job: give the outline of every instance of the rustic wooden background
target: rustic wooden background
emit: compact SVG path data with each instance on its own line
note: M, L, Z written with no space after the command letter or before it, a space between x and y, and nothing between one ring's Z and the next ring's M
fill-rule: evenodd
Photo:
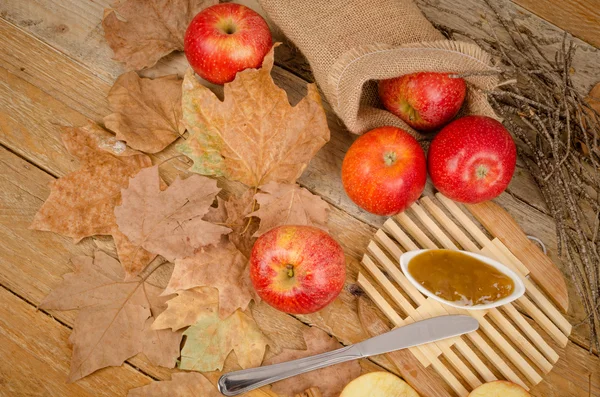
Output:
M89 395L125 395L128 389L170 377L171 370L151 366L143 356L133 357L122 367L101 370L74 384L65 384L71 351L67 341L76 313L35 310L43 297L60 282L62 275L73 270L68 258L74 255L90 255L97 246L110 251L111 243L106 239L86 239L76 246L71 240L54 234L28 230L32 217L50 192L47 183L78 168L77 161L67 153L59 139L60 125L83 125L88 118L100 123L109 112L106 95L113 82L124 70L121 64L112 60L112 53L104 39L100 18L112 0L0 0L0 194L0 395L84 396ZM495 0L496 4L519 25L536 34L550 53L565 30L573 34L580 48L574 64L578 88L586 93L600 76L600 32L599 0ZM384 219L361 212L344 194L339 177L342 158L353 140L325 103L332 135L331 141L319 152L299 181L302 186L320 195L331 204L330 229L344 247L349 263L348 286L355 281L358 263L371 236ZM321 327L345 343L352 343L366 338L355 315L356 298L346 290L331 310L315 315L293 317L276 312L263 304L255 307L254 314L260 324L273 334L278 346L290 348L304 348L300 331L309 324ZM562 358L556 367L532 393L536 396L600 396L600 360L596 353L588 353L590 343L584 327L575 327L569 345L560 351ZM567 269L557 258L553 221L530 174L519 164L509 189L495 201L511 213L527 232L546 242L550 255L562 269ZM480 0L416 0L424 13L433 22L472 32L490 21ZM295 104L304 94L306 81L312 81L310 68L300 53L288 44L278 48L274 78ZM181 53L165 57L157 66L141 73L147 77L184 72L187 64ZM571 307L568 318L574 324L579 323L585 315L568 279ZM163 175L168 182L188 167L184 161L172 161L163 168ZM380 368L394 369L385 359L376 359L361 362L365 371ZM240 191L240 185L220 179L224 197ZM154 158L159 161L173 156L175 150L169 149ZM156 276L156 283L164 283L169 269ZM459 18L445 7L464 17ZM429 184L425 193L433 192Z

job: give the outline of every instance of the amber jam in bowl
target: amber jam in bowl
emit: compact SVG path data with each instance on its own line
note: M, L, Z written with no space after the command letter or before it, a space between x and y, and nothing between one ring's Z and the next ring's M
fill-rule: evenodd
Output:
M400 259L401 269L410 282L423 294L445 304L462 309L475 310L489 309L503 305L516 300L524 294L525 287L519 275L506 266L499 262L482 255L465 251L441 249L424 249L404 253Z

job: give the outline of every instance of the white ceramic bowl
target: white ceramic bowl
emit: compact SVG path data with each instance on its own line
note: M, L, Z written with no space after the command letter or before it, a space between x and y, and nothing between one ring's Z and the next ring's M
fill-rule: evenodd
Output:
M425 295L444 304L455 307L468 310L478 310L489 309L501 306L511 302L521 297L525 291L525 287L523 282L517 274L506 266L499 262L482 255L466 251L459 251L462 253L478 259L487 264L495 268L512 279L515 287L511 295L491 303L468 306L443 299L428 290L415 280L408 270L408 265L411 259L424 252L431 251L430 249L409 251L401 255L400 260L401 269L410 282L421 292Z

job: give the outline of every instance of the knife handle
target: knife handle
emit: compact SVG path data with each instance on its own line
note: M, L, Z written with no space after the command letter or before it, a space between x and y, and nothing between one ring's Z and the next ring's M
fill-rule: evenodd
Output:
M336 350L287 362L232 372L226 374L220 377L218 384L218 388L221 393L226 396L235 396L263 386L272 383L294 376L329 366L361 358L362 356L356 345L351 345Z

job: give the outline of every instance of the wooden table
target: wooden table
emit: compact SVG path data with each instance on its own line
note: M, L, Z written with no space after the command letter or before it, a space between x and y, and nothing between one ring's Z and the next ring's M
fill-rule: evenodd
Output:
M168 378L173 371L152 366L143 356L131 358L123 367L103 369L74 384L65 384L71 351L67 342L76 313L37 311L36 307L47 293L59 283L63 274L73 270L69 257L83 254L90 255L97 246L110 250L110 241L102 238L89 238L76 245L70 239L51 233L27 230L33 216L49 193L48 182L77 169L77 161L67 153L59 138L60 125L83 125L88 118L100 123L103 116L109 114L106 95L116 77L124 71L122 65L112 60L112 54L104 39L100 20L111 0L0 0L0 284L0 395L70 396L99 395L125 395L128 389ZM349 259L349 283L355 282L358 265L367 243L384 219L363 213L344 196L339 176L343 155L353 140L326 104L332 136L330 141L317 155L299 181L301 185L322 196L331 204L330 229L342 244ZM544 16L591 43L600 45L598 10L593 7L594 0L547 0L543 2L524 0L498 1L518 22L548 39L561 37L562 30L535 15ZM356 298L345 290L332 316L310 315L296 318L276 312L263 305L254 308L255 318L273 335L278 346L303 349L301 330L309 324L323 328L345 344L365 339L356 314ZM532 391L534 396L600 396L600 358L588 352L589 340L584 327L575 327L568 347L559 350L562 358L551 373ZM564 269L557 257L553 221L528 171L519 164L509 190L496 200L512 214L528 233L541 238L549 249L550 256ZM312 80L309 66L299 53L285 45L277 50L278 67L272 72L276 82L287 91L291 101L296 102L304 95L306 80ZM440 0L436 2L466 16L471 21L464 21L420 0L419 5L432 21L468 30L483 23L483 8L478 0ZM586 92L600 75L600 51L578 39L581 49L575 63L577 71L576 84ZM183 72L187 65L181 54L173 54L142 74L150 77ZM583 310L569 281L571 304L569 319L574 325L583 319ZM168 182L188 167L184 162L172 161L164 172ZM380 368L395 369L384 358L361 362L365 371ZM240 185L220 179L224 196L240 191ZM171 147L154 159L170 158L175 151ZM574 10L576 17L562 18L561 10ZM156 281L164 283L167 275L162 273Z

